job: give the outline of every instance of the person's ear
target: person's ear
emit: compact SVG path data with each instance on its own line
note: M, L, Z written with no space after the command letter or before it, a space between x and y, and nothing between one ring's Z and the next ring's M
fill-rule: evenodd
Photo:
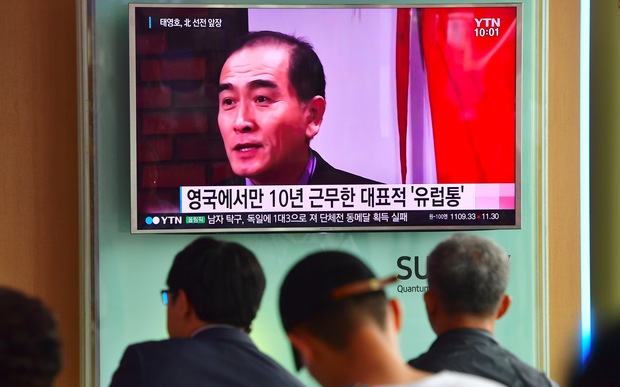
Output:
M183 289L177 290L176 296L174 300L174 306L179 316L183 317L187 317L195 312L193 306L189 300L186 293Z
M437 298L435 293L429 289L424 294L424 300L427 313L427 314L431 319L437 312Z
M497 319L499 319L504 316L508 309L511 304L511 300L512 301L510 296L506 294L504 294L501 300L497 311L496 318Z
M306 130L306 136L309 140L315 137L318 133L322 122L326 107L326 103L325 99L321 96L314 96L310 101L306 103L306 117L307 121Z
M291 343L295 349L301 357L303 364L307 367L308 364L312 364L314 357L314 352L311 344L306 335L298 334L300 333L289 332L288 337Z
M397 332L401 332L400 331L402 324L402 310L400 302L396 299L390 299L389 302L389 307L394 319L395 328Z

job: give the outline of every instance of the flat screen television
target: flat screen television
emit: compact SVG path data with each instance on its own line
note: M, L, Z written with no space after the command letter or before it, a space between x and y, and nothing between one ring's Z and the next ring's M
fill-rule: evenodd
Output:
M131 232L136 233L279 232L496 229L520 229L521 53L521 3L402 6L270 6L136 3L129 5L130 124L131 164ZM268 40L278 33L303 40L304 48ZM235 50L250 33L254 42ZM321 93L321 66L326 83Z

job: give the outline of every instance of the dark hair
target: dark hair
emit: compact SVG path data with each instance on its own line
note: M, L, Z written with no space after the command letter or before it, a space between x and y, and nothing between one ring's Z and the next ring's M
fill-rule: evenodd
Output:
M296 91L299 101L303 102L307 102L317 95L321 96L325 99L325 90L326 84L324 70L321 62L310 43L303 39L295 36L273 31L259 31L255 32L251 32L240 39L232 48L227 58L236 52L248 47L252 47L272 45L282 45L290 47L289 72L289 80L291 84Z
M205 236L194 241L176 255L167 279L167 284L174 296L174 292L183 289L200 319L212 323L227 324L242 328L249 332L251 323L255 317L260 305L265 286L265 279L263 271L256 257L251 251L237 243L220 241Z
M437 245L428 257L427 270L429 288L437 292L442 304L449 313L470 313L478 315L489 315L495 312L506 289L509 273L509 260L507 254L496 244L490 240L475 235L458 233Z
M322 340L327 344L336 349L342 350L349 345L349 336L360 326L363 321L371 321L381 328L381 330L385 330L387 311L387 299L383 291L377 291L356 296L339 301L305 321L300 325L309 331L313 336Z
M377 324L381 329L385 329L387 299L383 290L384 283L378 282L374 273L361 259L347 252L330 250L310 254L295 264L287 274L280 288L280 314L284 328L287 332L299 325L316 337L335 348L341 349L347 346L349 336L364 321L371 321ZM343 296L335 296L334 292L353 286L354 292Z
M61 367L61 345L57 330L57 324L54 316L48 308L38 299L27 296L19 291L4 287L0 287L0 385L15 387L47 387L51 386Z

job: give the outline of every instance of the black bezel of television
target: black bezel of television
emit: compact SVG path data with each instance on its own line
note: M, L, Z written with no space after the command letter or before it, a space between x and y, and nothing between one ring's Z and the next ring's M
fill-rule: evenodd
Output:
M374 231L489 229L520 228L521 52L521 3L415 6L218 6L203 4L136 4L129 4L129 23L131 183L131 233ZM334 181L280 185L253 185L252 177L236 176L227 156L226 145L218 124L220 72L232 43L250 31L271 30L302 37L313 45L325 69L327 106L319 132L309 144L315 153L335 167L373 182Z

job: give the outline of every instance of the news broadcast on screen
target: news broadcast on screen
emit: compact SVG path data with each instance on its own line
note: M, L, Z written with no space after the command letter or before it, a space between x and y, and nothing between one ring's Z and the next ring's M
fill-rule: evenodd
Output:
M471 4L420 6L218 6L203 4L135 4L129 4L131 232L136 233L377 231L485 229L520 229L521 54L521 4Z

